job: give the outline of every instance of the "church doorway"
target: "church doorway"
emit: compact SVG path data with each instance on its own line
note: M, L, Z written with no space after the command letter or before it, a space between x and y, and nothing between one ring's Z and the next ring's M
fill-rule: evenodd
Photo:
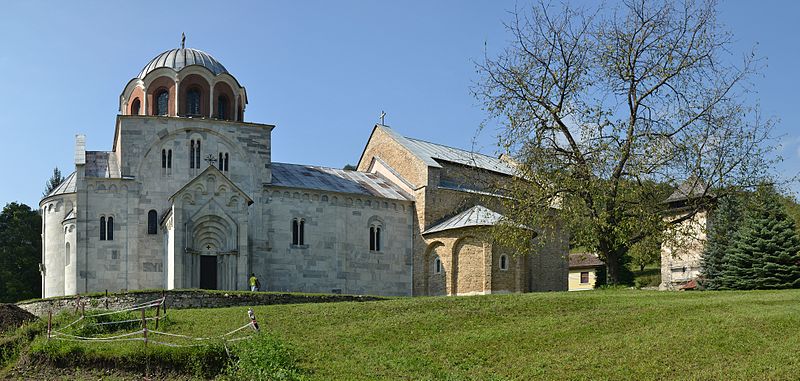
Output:
M208 255L200 255L200 289L217 289L217 257Z

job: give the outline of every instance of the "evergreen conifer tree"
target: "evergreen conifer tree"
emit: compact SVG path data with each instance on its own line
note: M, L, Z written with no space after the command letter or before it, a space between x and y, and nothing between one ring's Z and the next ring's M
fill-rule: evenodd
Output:
M707 236L708 240L701 258L702 264L702 286L707 289L717 289L724 288L720 278L723 271L723 263L725 255L732 249L734 242L733 238L740 227L742 219L742 203L738 196L732 194L719 199L716 208L710 217L708 233Z
M732 250L724 256L721 283L725 288L740 289L769 289L800 287L800 239L796 233L794 221L785 211L778 194L771 186L761 185L754 195L752 204L742 225L735 237Z

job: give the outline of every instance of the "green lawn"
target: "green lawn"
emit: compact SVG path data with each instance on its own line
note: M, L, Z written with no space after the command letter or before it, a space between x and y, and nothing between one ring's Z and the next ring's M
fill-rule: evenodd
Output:
M544 379L717 379L797 379L800 371L800 290L736 292L665 292L622 290L607 290L570 293L414 298L374 302L261 306L254 308L263 328L288 346L298 366L309 378L322 380L423 379L467 380ZM246 323L246 308L169 311L171 332L188 333L196 336L222 333ZM102 347L116 344L94 344L89 352L122 353L131 349Z

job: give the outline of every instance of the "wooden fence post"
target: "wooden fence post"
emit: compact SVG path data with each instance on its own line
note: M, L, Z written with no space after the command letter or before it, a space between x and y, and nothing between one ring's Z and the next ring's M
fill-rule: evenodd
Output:
M147 335L147 331L145 315L145 309L142 309L141 312L142 325L143 329L144 345L147 346L147 340L148 342Z
M160 317L161 306L157 304L156 309L155 328L157 330L158 330ZM163 299L162 302L163 304Z
M52 319L52 309L48 311L48 320L47 333L47 337L48 341L49 341L51 337Z

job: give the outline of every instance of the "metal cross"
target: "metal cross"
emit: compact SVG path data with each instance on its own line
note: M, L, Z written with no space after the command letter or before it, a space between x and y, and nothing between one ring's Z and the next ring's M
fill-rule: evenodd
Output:
M381 125L385 125L385 118L386 114L382 109L380 116L380 123Z
M214 166L217 161L217 160L213 154L209 154L205 159L205 161L209 163L209 165Z
M185 47L185 40L186 38L185 33L182 33L181 42L181 49L184 49Z

